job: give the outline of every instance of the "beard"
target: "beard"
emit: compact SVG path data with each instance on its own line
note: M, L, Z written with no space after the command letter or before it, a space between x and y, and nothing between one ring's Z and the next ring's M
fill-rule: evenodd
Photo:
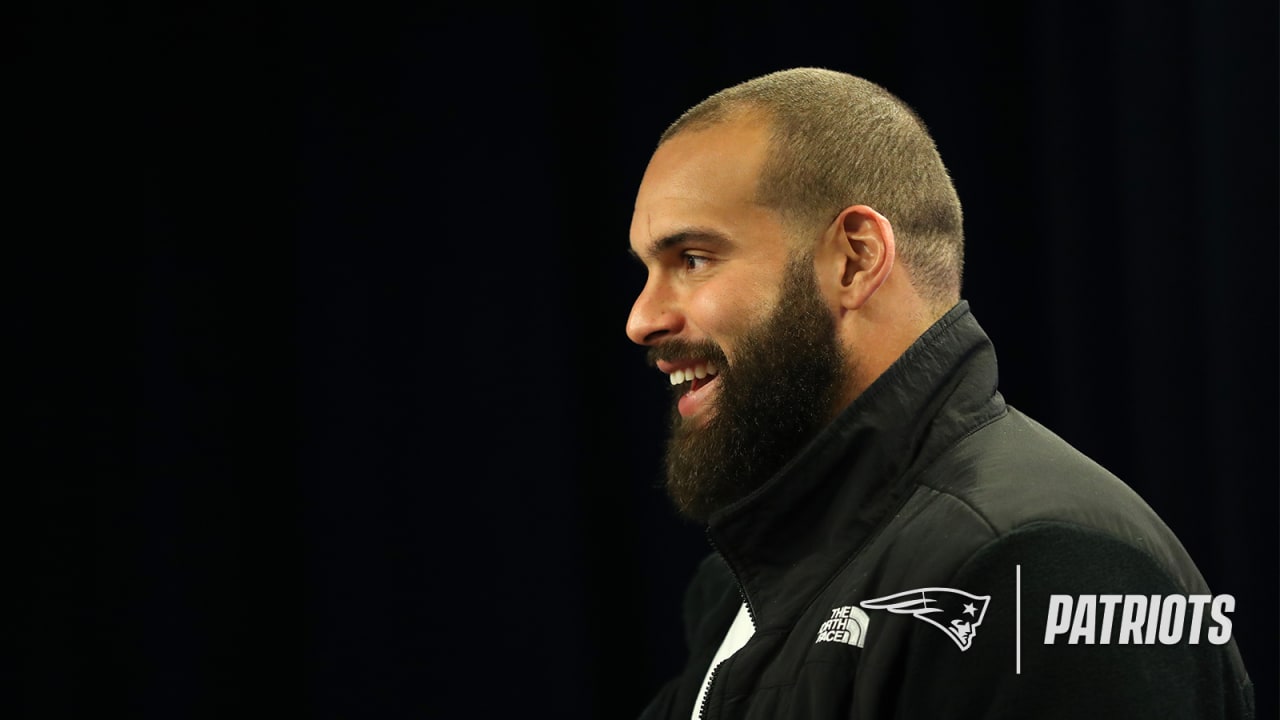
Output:
M712 513L742 499L765 483L830 421L849 381L849 358L837 340L835 319L819 292L811 259L804 254L787 266L776 310L742 337L732 366L715 343L670 341L651 351L650 356L708 358L721 371L710 415L702 427L684 419L673 407L670 436L665 454L667 492L682 516L703 523ZM682 384L676 388L676 400L686 390Z

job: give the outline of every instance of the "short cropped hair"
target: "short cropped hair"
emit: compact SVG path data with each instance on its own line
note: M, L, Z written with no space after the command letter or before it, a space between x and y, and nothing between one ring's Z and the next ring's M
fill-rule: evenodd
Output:
M821 68L795 68L767 74L719 91L686 111L662 133L659 145L682 131L700 129L759 112L770 122L770 150L757 187L757 200L779 212L793 231L806 237L830 223L844 208L857 204L869 205L891 221L897 240L899 261L908 269L918 292L933 304L948 306L958 300L963 268L963 225L961 204L949 173L924 122L908 104L871 80Z

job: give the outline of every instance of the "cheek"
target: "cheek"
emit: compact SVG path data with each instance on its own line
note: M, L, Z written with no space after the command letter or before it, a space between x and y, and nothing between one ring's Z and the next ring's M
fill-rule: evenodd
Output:
M689 299L688 317L702 334L707 336L728 352L732 339L758 324L767 314L773 300L772 295L745 282L739 285L701 288Z

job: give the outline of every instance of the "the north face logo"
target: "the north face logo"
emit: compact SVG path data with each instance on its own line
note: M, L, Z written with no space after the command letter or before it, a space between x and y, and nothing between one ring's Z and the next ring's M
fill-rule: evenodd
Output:
M964 651L971 646L977 627L981 624L991 596L978 596L950 588L932 587L906 591L883 597L860 602L861 607L869 609L882 609L898 614L910 614L941 629Z
M822 625L814 643L831 642L843 643L859 647L864 647L864 640L869 621L867 614L855 606L845 606L832 609L830 618Z

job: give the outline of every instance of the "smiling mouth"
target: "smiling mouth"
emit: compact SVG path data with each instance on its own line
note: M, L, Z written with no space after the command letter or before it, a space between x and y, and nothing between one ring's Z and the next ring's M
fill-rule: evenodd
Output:
M695 392L716 378L719 372L718 368L712 363L708 361L677 369L669 373L669 382L675 387L686 383L690 387L683 389L687 392Z

